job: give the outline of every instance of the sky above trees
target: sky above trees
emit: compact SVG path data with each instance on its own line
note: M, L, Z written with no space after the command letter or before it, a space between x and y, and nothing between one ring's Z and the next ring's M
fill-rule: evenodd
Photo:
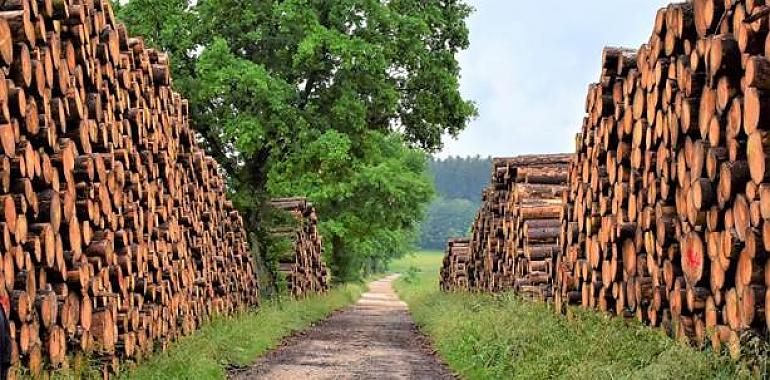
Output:
M457 155L485 155L502 156L514 154L568 152L574 150L574 134L578 131L583 117L585 97L588 84L598 80L602 47L606 45L637 48L650 37L656 10L668 4L671 0L604 0L548 2L536 1L468 0L477 9L469 20L471 47L460 55L462 70L461 88L464 95L476 101L481 115L455 140L448 139L440 156Z

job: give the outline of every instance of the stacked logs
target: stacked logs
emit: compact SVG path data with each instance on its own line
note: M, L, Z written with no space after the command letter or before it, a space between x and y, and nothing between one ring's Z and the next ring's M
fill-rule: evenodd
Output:
M508 165L509 196L507 208L511 216L504 228L504 234L506 242L506 268L513 268L513 288L520 294L546 300L551 296L554 262L561 248L561 219L564 206L562 197L566 190L569 163L572 155L556 155L550 157L550 162L538 157L526 166L521 163Z
M469 266L471 259L470 238L452 238L448 240L442 267L440 271L440 288L444 291L469 290Z
M318 231L316 211L312 204L304 198L281 198L271 200L270 205L277 209L289 212L296 223L294 226L276 228L271 231L274 236L289 238L290 246L287 252L278 256L278 271L286 281L288 290L292 295L297 296L324 292L329 289L329 272L322 258L323 249L322 238Z
M484 190L481 207L472 227L470 277L470 287L481 290L498 291L514 288L524 293L546 297L550 294L552 263L557 253L561 238L560 221L562 210L562 194L565 190L569 165L572 155L566 154L549 155L531 155L512 158L498 158L493 161L491 184Z
M105 370L116 368L119 359L137 359L195 329L213 313L229 313L258 303L258 290L241 218L227 199L216 162L196 146L198 137L188 126L188 103L172 90L168 56L144 47L142 39L129 37L124 26L116 22L110 3L103 0L10 0L0 3L0 294L11 298L12 361L16 367L26 366L32 374L68 365L68 355L82 352L102 359Z
M764 308L770 303L770 263L767 259L770 246L770 65L770 5L761 0L752 1L699 0L671 5L658 12L650 41L637 49L605 48L600 81L589 88L584 125L576 140L577 156L570 169L570 188L566 202L569 206L563 222L565 238L564 255L558 258L556 278L557 307L566 302L593 307L667 329L671 334L700 345L710 341L716 349L726 344L734 354L739 350L738 338L745 331L766 334L770 319Z
M505 216L505 201L507 194L502 176L497 176L497 168L501 166L501 160L493 160L492 181L482 192L482 204L475 217L471 230L471 251L472 257L470 267L470 288L481 290L498 291L503 289L503 268L505 263L504 248L504 242L502 234L502 221Z

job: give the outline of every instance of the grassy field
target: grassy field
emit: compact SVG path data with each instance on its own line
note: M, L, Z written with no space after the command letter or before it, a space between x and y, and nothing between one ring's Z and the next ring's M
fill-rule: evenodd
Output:
M595 313L574 309L569 318L555 314L547 305L522 300L510 294L497 295L469 294L444 294L438 290L438 272L442 257L441 252L421 252L392 264L392 270L405 274L395 283L398 293L408 304L416 322L431 339L439 353L455 372L468 379L539 379L552 378L585 379L621 378L652 379L683 378L690 379L751 377L746 364L738 364L708 352L701 352L676 342L657 330Z
M257 312L244 314L233 318L223 318L212 322L193 335L175 342L167 351L157 354L134 370L123 375L126 379L221 379L226 377L228 366L243 366L251 364L254 360L278 344L285 337L296 331L309 327L312 323L324 318L334 311L350 304L357 300L365 288L364 284L349 284L334 289L325 295L298 300L270 301L261 306Z

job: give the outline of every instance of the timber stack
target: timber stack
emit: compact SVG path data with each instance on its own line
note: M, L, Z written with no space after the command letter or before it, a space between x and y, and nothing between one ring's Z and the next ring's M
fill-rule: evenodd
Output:
M603 54L600 81L589 88L583 127L576 139L576 159L571 166L567 213L564 218L565 249L557 261L556 286L557 307L569 303L607 311L666 329L671 334L699 345L710 343L717 349L727 346L734 355L740 351L740 338L746 331L766 335L770 317L765 308L770 305L770 263L767 259L770 248L770 92L770 5L764 1L698 0L672 4L658 11L650 41L638 49L606 48Z
M470 238L452 238L448 240L444 258L440 274L440 288L444 291L469 290L471 251Z
M493 165L492 183L483 190L482 197L482 204L476 215L472 228L471 243L472 260L470 272L474 275L470 279L470 285L475 289L493 291L502 290L502 270L504 263L504 255L502 233L502 220L505 216L505 195L504 184L499 183L496 174L497 160Z
M105 375L117 367L120 359L136 360L192 331L213 314L226 314L258 304L259 293L241 217L226 198L225 186L216 162L197 146L198 137L188 125L188 103L172 90L168 56L144 46L142 39L129 37L124 26L116 22L110 3L102 0L9 0L0 4L0 257L0 295L9 295L11 303L10 319L14 368L26 367L33 376L68 365L68 357L82 353L101 359Z
M508 185L508 198L506 207L510 215L504 227L504 235L506 243L506 267L512 270L513 287L520 294L546 301L551 297L554 262L561 248L561 219L564 208L563 195L566 191L569 165L573 156L569 154L541 156L522 156L507 162L505 178Z
M560 222L563 206L563 196L572 154L551 154L547 155L528 155L511 158L495 158L493 164L491 184L484 190L481 208L472 227L472 240L471 287L494 292L515 288L520 292L545 298L550 294L552 263L556 255L561 236Z
M315 209L311 203L305 198L282 198L271 200L270 205L274 208L288 212L296 224L290 227L281 227L272 231L274 236L288 238L290 245L288 251L278 255L278 271L286 280L288 291L295 296L302 296L308 294L326 292L329 288L329 273L322 257L323 249L322 238L318 230L317 224L318 220Z

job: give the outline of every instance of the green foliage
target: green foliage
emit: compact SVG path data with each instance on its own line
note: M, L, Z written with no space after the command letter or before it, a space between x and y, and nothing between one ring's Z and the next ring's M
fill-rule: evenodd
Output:
M288 262L295 262L296 232L302 227L300 221L291 213L284 210L276 209L268 209L263 215L264 223L274 227L269 232L265 239L265 251L263 254L271 263Z
M411 266L404 275L403 281L410 283L414 282L420 270L413 266Z
M365 267L374 270L389 259L407 251L417 223L423 216L423 205L429 201L433 191L425 170L426 157L423 153L406 147L398 137L377 132L372 132L354 148L347 135L334 131L328 131L316 138L308 140L302 153L275 165L271 174L268 188L272 194L306 194L313 200L320 217L319 229L330 244L333 254L331 262L334 273L343 281L353 279L358 276L358 268ZM298 177L290 177L287 173L307 173Z
M428 209L427 217L420 225L420 235L419 246L426 249L443 249L448 238L454 237L467 236L480 203L482 191L489 181L491 166L491 158L474 157L451 157L444 159L432 159L428 162L438 196L430 205Z
M168 350L154 355L135 370L127 372L124 377L134 379L225 379L228 367L250 365L257 358L278 345L284 337L301 330L326 317L333 311L351 304L358 299L365 288L364 284L347 284L331 290L328 294L311 296L300 299L280 299L272 300L261 306L258 311L245 313L232 318L221 318L207 324L193 335L184 338L172 344Z
M438 195L448 199L465 199L478 204L481 199L482 190L490 182L490 174L492 166L492 162L490 157L484 157L477 156L473 157L450 157L443 159L431 159L429 163L429 169L434 178L435 187Z
M449 199L439 197L434 200L428 208L427 217L420 225L420 247L427 249L444 249L447 239L453 237L467 236L479 205L478 203L463 198Z
M743 362L736 363L724 357L696 350L673 341L662 332L636 323L608 317L592 311L570 309L570 317L560 316L545 304L523 300L511 294L494 295L470 293L443 293L438 290L438 272L442 256L434 252L405 258L393 264L397 268L416 266L422 270L416 280L406 281L399 279L396 283L397 292L408 304L415 321L430 337L436 349L451 368L465 379L534 379L557 378L581 379L620 378L648 379L679 378L699 379L714 378L728 379L755 376Z
M468 47L468 32L465 21L472 9L461 0L418 2L410 0L283 0L252 1L240 0L131 0L117 12L132 33L145 34L148 43L171 53L176 88L189 98L194 126L204 138L202 142L226 170L235 203L245 213L249 229L264 240L263 201L274 196L308 196L318 207L333 272L339 281L354 278L406 252L415 238L416 227L433 192L426 171L426 153L440 149L442 135L456 136L476 113L475 105L460 96L457 52Z

